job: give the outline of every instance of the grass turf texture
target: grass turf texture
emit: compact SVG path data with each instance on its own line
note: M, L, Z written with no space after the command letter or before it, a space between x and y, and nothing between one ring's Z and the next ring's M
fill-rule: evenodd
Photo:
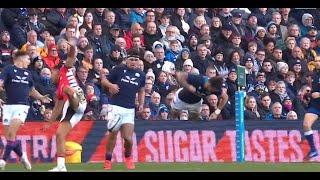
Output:
M316 172L320 172L320 163L257 163L245 162L247 163L136 163L136 170L127 170L123 163L114 163L112 170L103 170L103 163L91 163L71 164L67 164L68 171L75 172L140 172L302 172L304 171L309 172L311 171ZM54 163L34 163L32 166L32 172L45 172L52 168L57 164ZM6 167L5 172L15 172L17 171L22 172L26 171L21 164L9 163Z

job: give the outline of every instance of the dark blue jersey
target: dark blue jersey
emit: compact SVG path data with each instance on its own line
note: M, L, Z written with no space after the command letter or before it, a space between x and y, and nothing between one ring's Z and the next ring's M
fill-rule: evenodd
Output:
M318 70L319 71L315 71L315 72L312 79L313 79L312 86L312 92L320 92L320 71ZM310 105L309 107L313 107L317 109L320 109L320 98L315 98L317 99L311 98Z
M34 83L32 77L31 72L25 69L19 68L13 65L10 65L3 69L3 70L1 74L0 75L0 79L4 81L4 88L6 92L7 97L7 101L6 104L18 104L29 105L29 94L31 89L34 85Z
M108 79L111 83L116 84L118 85L120 89L118 93L112 96L110 104L116 105L119 106L126 108L135 108L135 102L136 94L139 90L145 86L145 80L146 76L145 73L139 70L133 69L128 68L125 66L120 65L111 70L109 76L108 74Z
M193 85L196 89L197 93L195 94L184 88L180 91L178 95L179 99L186 103L193 104L197 103L203 98L204 98L212 93L207 91L204 87L205 83L208 81L208 77L206 76L198 75L188 74L187 81L187 83Z

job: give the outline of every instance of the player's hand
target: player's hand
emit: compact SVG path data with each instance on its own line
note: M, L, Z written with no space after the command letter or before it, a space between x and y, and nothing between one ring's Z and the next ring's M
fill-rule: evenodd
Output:
M218 115L213 112L213 114L212 112L209 118L209 120L216 120L218 117Z
M40 99L41 102L44 103L49 103L53 100L50 98L49 99L49 94L42 96Z
M315 99L320 97L320 93L318 92L313 92L311 95L313 96L311 97Z
M119 87L117 84L112 84L109 88L109 92L113 95L118 93L120 88Z
M77 53L77 49L76 46L68 42L67 42L69 46L67 55L69 59L70 58L74 58L72 59L76 58Z
M189 87L188 85L188 90L192 93L196 93L196 88L194 86L190 85Z
M142 113L143 111L143 105L144 104L138 106L138 113Z

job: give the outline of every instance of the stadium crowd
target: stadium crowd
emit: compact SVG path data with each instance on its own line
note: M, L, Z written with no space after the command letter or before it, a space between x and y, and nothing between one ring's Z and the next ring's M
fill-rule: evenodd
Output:
M137 119L146 120L172 120L171 107L174 100L174 93L180 86L175 79L166 72L162 71L162 67L166 61L172 62L177 70L210 77L223 76L225 80L223 87L229 97L228 102L219 114L215 114L220 97L214 94L208 96L204 101L201 107L201 120L227 120L235 118L235 93L238 89L237 82L237 65L244 66L247 80L245 104L245 120L295 120L302 119L308 106L312 89L312 75L317 69L314 61L320 61L320 35L317 31L320 27L320 9L264 8L107 8L2 8L1 12L0 27L0 69L12 64L12 56L19 49L28 53L32 60L29 69L32 73L36 89L42 94L48 94L54 99L56 88L51 81L51 70L67 58L67 42L77 42L79 50L75 69L78 82L85 93L88 104L84 119L105 119L108 111L109 93L101 88L100 77L105 76L116 66L123 63L128 54L139 53L139 68L146 72L145 89L145 105L141 114L137 114ZM54 103L43 105L40 101L30 99L30 107L27 119L38 120L49 119ZM190 120L188 110L182 110L178 118L180 120ZM0 98L5 100L4 92Z

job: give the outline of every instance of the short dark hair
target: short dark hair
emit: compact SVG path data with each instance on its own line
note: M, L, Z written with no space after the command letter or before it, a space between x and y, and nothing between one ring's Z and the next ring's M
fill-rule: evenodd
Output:
M211 87L216 88L214 89L218 90L222 89L223 81L224 83L223 77L219 76L215 76L215 77L210 78L208 82L209 82Z

